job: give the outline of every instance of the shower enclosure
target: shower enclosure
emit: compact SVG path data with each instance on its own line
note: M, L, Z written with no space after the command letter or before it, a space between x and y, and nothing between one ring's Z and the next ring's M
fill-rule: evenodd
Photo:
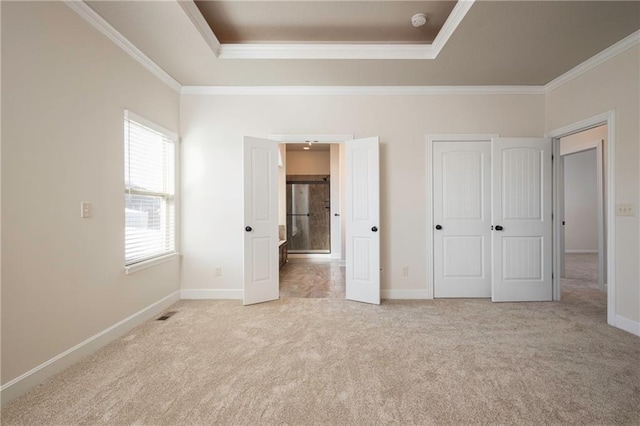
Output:
M289 253L330 253L330 177L325 175L287 175L286 195L287 203L287 240Z

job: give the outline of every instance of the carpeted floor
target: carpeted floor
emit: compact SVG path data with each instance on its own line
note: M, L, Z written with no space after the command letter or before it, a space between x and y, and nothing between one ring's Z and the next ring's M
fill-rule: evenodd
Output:
M606 296L590 297L584 290L567 284L562 302L534 303L493 303L483 300L384 301L379 307L341 300L284 298L275 302L245 307L238 301L184 300L170 308L178 312L167 321L149 321L2 409L2 425L111 425L312 424L344 425L349 424L592 424L640 424L640 338L606 325Z

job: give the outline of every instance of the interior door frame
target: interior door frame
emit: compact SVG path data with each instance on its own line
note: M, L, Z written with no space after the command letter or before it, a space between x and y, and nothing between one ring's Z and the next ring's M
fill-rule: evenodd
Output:
M558 183L560 188L558 191L559 197L558 208L559 220L564 223L566 218L565 211L565 204L564 200L565 196L564 179L565 173L564 162L564 158L569 155L594 150L596 151L596 180L597 192L596 196L598 252L598 284L601 291L606 291L606 284L603 273L605 270L605 258L606 254L604 216L604 187L603 140L599 139L582 145L564 153L560 152L559 163ZM561 277L565 277L565 254L566 246L565 235L566 229L564 224L560 230L558 256L560 256L560 273Z
M345 262L345 248L343 243L345 234L344 223L345 212L344 211L344 195L343 186L344 172L343 168L344 162L343 147L345 142L355 139L353 134L270 134L267 138L282 143L297 143L302 144L311 141L315 143L334 144L338 144L340 148L339 170L341 175L340 180L341 188L339 192L340 228L339 226L340 234L341 248L339 261L342 267ZM328 257L334 258L332 252ZM327 257L325 255L317 256L314 257ZM335 229L332 223L331 230Z
M426 250L426 276L429 281L426 285L426 299L434 299L435 273L433 262L434 250L433 194L433 163L434 159L433 152L434 142L487 142L491 143L492 139L500 136L497 134L428 134L426 137L426 163L427 167L426 180L426 203L427 201L426 212L427 239Z
M615 158L616 116L614 109L548 132L546 136L552 138L552 146L554 158L560 158L560 138L607 124L607 136L605 170L604 177L607 190L606 194L607 232L606 240L607 266L607 323L616 327L616 304L615 237L616 233L615 222ZM560 236L562 232L562 220L554 220L553 227L553 248L554 256L553 265L555 273L553 277L553 300L559 301L561 296L560 278L561 258L559 254L561 246ZM561 169L559 161L553 161L553 191L554 215L561 201L560 196L561 183L559 178Z

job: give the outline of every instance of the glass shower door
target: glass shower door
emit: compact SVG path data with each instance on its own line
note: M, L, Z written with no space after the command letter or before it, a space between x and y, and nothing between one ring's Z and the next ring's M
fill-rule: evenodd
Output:
M287 185L287 237L289 253L330 253L330 221L329 202L330 198L329 183L327 177L322 177L318 180L290 180L294 176L288 176ZM306 179L314 178L314 176L305 176Z

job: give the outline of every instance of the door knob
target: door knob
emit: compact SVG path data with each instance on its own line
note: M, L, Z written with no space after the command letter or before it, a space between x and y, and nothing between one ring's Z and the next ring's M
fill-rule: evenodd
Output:
M372 232L377 232L378 230L379 229L375 226L374 225L371 229Z
M496 227L495 225L495 230L498 231L502 231L504 228L502 226L498 225Z
M435 229L438 230L442 230L443 228L442 226L438 224L438 225L435 226Z
M245 229L246 232L250 232L252 231L252 227L250 226L246 226Z

